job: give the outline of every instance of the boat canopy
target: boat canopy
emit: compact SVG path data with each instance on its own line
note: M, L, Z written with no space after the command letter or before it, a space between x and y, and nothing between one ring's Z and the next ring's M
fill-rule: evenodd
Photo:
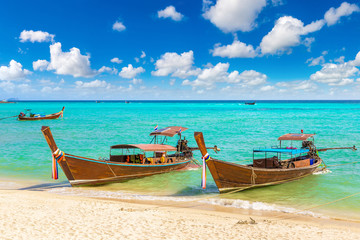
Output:
M271 148L267 149L254 149L253 152L267 152L280 153L292 155L305 153L309 152L309 149L305 148L298 149L292 148Z
M278 140L287 140L300 141L304 141L311 137L312 137L316 134L303 134L299 133L301 134L293 133L290 133L283 135L278 138Z
M169 145L159 144L118 144L120 145L115 145L110 147L110 149L123 149L136 148L140 149L144 151L176 151L178 150L174 147Z
M150 133L150 136L156 135L160 135L165 136L172 137L177 134L178 134L181 128L181 132L186 131L188 128L183 127L179 126L170 126L168 127L154 131Z

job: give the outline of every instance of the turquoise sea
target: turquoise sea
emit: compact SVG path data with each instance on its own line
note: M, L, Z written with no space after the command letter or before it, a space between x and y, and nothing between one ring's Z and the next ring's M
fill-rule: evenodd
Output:
M0 120L0 179L8 179L35 180L56 186L56 181L51 179L51 152L40 130L43 125L50 126L58 147L65 152L91 158L108 157L110 145L122 143L149 143L151 139L149 134L157 124L161 128L168 126L179 125L190 129L182 133L189 141L189 146L197 146L193 137L194 131L203 131L207 145L218 145L222 150L217 154L211 151L209 153L216 158L238 163L250 163L252 159L252 149L256 147L277 145L277 137L286 133L298 133L302 129L307 133L316 133L315 143L318 148L327 147L360 146L360 101L259 101L253 106L249 106L240 101L134 101L129 104L122 102L56 102L19 102L15 104L0 104L0 118L16 115L27 107L36 112L55 113L65 106L64 118L59 120L29 121L20 122L13 118ZM289 183L250 190L208 199L207 203L239 208L293 212L326 203L360 192L360 151L342 150L334 150L319 154L329 167L327 173L314 175ZM217 195L217 189L208 171L207 190L200 189L201 169L173 172L101 187L87 188L71 188L61 170L58 182L63 184L50 190L64 194L77 194L101 197L152 199L182 201L196 197ZM335 203L312 209L307 214L360 220L360 194ZM176 145L177 137L168 140L169 145ZM200 153L195 151L195 157L200 160Z

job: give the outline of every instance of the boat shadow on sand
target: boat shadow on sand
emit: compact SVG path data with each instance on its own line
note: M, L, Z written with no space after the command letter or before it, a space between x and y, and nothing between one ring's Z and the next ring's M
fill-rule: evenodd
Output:
M71 187L71 186L68 181L62 181L64 182L54 183L46 183L38 184L21 188L17 189L18 190L38 191L45 191L51 189L59 188L64 187Z

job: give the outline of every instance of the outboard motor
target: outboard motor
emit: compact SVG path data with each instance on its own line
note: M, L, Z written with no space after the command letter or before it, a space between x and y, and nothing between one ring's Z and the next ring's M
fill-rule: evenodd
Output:
M190 158L194 155L193 154L191 150L188 145L188 141L184 138L185 139L181 139L178 141L177 148L178 152L180 152L184 154L184 157L189 158Z

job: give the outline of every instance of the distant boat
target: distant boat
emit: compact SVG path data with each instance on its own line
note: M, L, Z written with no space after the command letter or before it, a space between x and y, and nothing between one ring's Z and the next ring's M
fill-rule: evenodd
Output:
M63 112L65 108L64 106L61 111L56 113L45 115L46 114L34 113L30 113L31 109L26 109L25 113L21 112L18 116L18 120L22 121L27 120L42 120L53 119L57 119L61 117L63 117ZM27 114L29 111L29 116L27 116Z
M245 102L245 105L255 105L256 103L256 101L252 102Z
M104 103L101 101L97 100L96 103Z
M126 104L131 103L129 101L125 101Z
M202 155L207 157L206 163L220 193L232 191L239 191L251 188L260 187L279 184L296 180L310 175L315 172L322 162L322 160L317 153L319 152L336 149L349 149L356 150L355 146L351 147L327 148L317 149L314 143L314 134L294 134L290 133L279 137L280 147L275 147L253 150L253 163L246 165L229 162L215 159L208 156L202 132L195 132L194 136ZM302 147L298 148L292 147L281 147L281 141L291 141L291 146L293 141L302 141ZM254 158L255 153L264 153L266 158Z

